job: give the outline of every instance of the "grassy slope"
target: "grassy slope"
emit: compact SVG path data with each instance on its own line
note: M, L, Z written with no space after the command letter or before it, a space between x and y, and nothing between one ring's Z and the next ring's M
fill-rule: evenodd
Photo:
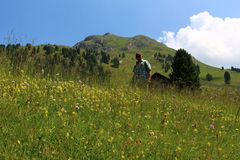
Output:
M114 85L102 86L88 86L79 82L67 81L63 81L48 79L42 79L32 78L25 75L13 77L5 70L6 66L0 65L0 159L139 159L234 159L238 159L240 156L239 152L240 146L240 123L239 118L235 121L236 114L240 104L239 94L239 90L228 88L218 88L205 86L201 92L190 93L186 92L179 93L172 89L164 90L149 91L132 88L124 85L128 83L134 61L134 50L128 53L119 70L113 69L115 75L113 84L118 84L118 88ZM153 71L159 71L160 65L153 59L151 50L143 49L146 57L153 65ZM223 71L212 68L205 68L204 71L212 71L220 76ZM168 48L163 48L162 53L170 52Z
M240 73L234 72L233 72L229 70L222 70L218 68L212 67L198 62L199 66L200 66L201 74L200 73L201 84L204 86L214 86L218 87L227 86L236 87L240 87ZM127 83L131 80L128 78L132 76L132 69L135 63L135 57L134 52L130 52L132 53L127 54L126 58L123 59L119 69L112 69L114 74L113 79L114 77L114 81L118 80L120 82ZM144 57L145 59L149 60L152 66L152 73L159 72L164 75L168 76L169 75L171 71L167 73L165 73L162 69L161 65L158 61L154 59L153 54L155 53L149 52L144 52L144 50L143 49ZM225 85L223 76L225 71L228 71L230 72L232 81L231 80L231 85ZM205 79L207 73L209 73L213 75L214 79L210 82L206 81L206 77ZM164 50L160 53L165 53L168 51L164 52Z
M112 56L121 54L122 53L121 49L123 48L130 47L129 51L125 51L126 55L126 58L122 59L122 63L119 69L112 69L113 73L113 83L118 82L117 84L126 84L130 81L132 74L132 69L135 63L135 52L140 51L144 54L144 58L148 60L152 65L153 70L152 73L159 72L167 76L170 72L166 74L162 69L161 64L154 59L153 55L159 51L163 54L168 55L168 54L173 55L175 54L175 50L171 49L166 46L159 43L145 36L137 36L132 38L122 37L117 36L112 34L109 35L99 36L94 36L94 38L83 43L90 45L96 44L96 41L103 41L105 46L111 47L112 51L110 52ZM225 86L224 81L223 75L226 70L222 71L221 69L209 66L197 61L195 62L199 64L201 72L200 78L203 85L212 86ZM240 87L240 73L233 72L229 71L231 74L232 82L230 86L236 87ZM205 80L205 77L208 72L213 75L214 79L211 83ZM145 44L145 47L141 48L133 47L131 49L130 43L133 44L137 43Z
M236 87L240 87L240 73L234 72L230 70L222 70L218 68L213 67L206 65L202 64L204 65L201 65L201 72L202 72L200 76L202 80L202 84L204 84L214 86L224 86L222 85L226 86L224 84L224 80L223 76L225 72L226 71L230 72L232 81L231 80L231 85L229 86ZM206 81L205 78L205 77L207 73L209 73L213 75L214 76L214 80L211 82Z
M201 92L191 93L180 93L173 90L143 91L129 87L120 86L117 88L96 86L90 87L77 82L29 78L23 74L21 77L12 77L3 72L0 76L0 84L1 88L0 97L0 159L138 159L239 159L240 137L239 138L240 129L239 120L235 122L235 116L238 109L240 100L238 94L240 90L218 89L205 89Z

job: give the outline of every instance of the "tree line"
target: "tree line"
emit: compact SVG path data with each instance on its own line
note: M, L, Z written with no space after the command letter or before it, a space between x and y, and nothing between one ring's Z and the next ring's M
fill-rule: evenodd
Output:
M104 64L110 64L111 58L109 54L105 52L101 51L96 51L89 49L84 50L54 45L31 46L33 45L27 43L24 47L19 44L11 44L5 45L1 44L0 47L0 57L5 60L9 62L9 69L12 74L16 75L20 74L22 70L31 75L36 76L50 76L61 75L62 77L75 78L79 78L83 80L90 79L94 79L100 81L105 81L110 79L111 73L108 67L104 67Z
M162 69L166 72L168 72L171 68L171 66L173 62L173 56L171 55L162 55L161 52L157 52L154 54L154 58L159 61L162 65Z
M231 69L231 71L240 72L240 68L236 68L232 66Z

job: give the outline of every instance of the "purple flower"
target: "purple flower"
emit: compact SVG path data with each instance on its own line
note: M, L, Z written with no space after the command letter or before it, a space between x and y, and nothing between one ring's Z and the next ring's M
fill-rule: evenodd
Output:
M209 128L211 129L215 129L215 125L214 124L210 124Z

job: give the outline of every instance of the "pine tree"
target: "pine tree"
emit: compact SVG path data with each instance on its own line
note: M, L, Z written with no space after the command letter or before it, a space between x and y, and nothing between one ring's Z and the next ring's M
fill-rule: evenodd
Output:
M224 74L224 78L225 84L230 84L231 82L231 77L229 72L227 70Z
M206 76L206 80L208 81L212 81L213 80L213 76L212 75L208 73Z
M114 59L112 61L112 67L117 68L119 68L120 62L119 58L118 57L114 57Z
M172 81L176 82L177 86L178 84L180 88L184 87L188 87L199 88L200 86L200 80L199 78L200 70L198 70L196 65L193 63L191 55L183 49L179 49L173 59L172 68L173 72L169 75Z
M107 53L102 51L101 54L101 63L109 64L110 58L108 53L107 55Z

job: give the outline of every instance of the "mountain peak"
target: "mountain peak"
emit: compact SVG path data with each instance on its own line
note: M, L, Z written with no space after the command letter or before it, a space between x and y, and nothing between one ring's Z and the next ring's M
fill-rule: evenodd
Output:
M107 52L115 51L120 52L126 51L130 51L134 49L136 50L140 50L146 48L148 48L148 50L157 50L155 51L162 50L160 49L166 46L162 44L153 39L148 37L144 35L139 35L132 37L122 37L108 32L102 35L92 35L87 37L82 41L73 46L75 47L73 48L81 48L86 49L86 48L90 49L99 50L103 50Z
M108 32L104 34L104 36L113 35L109 32Z

